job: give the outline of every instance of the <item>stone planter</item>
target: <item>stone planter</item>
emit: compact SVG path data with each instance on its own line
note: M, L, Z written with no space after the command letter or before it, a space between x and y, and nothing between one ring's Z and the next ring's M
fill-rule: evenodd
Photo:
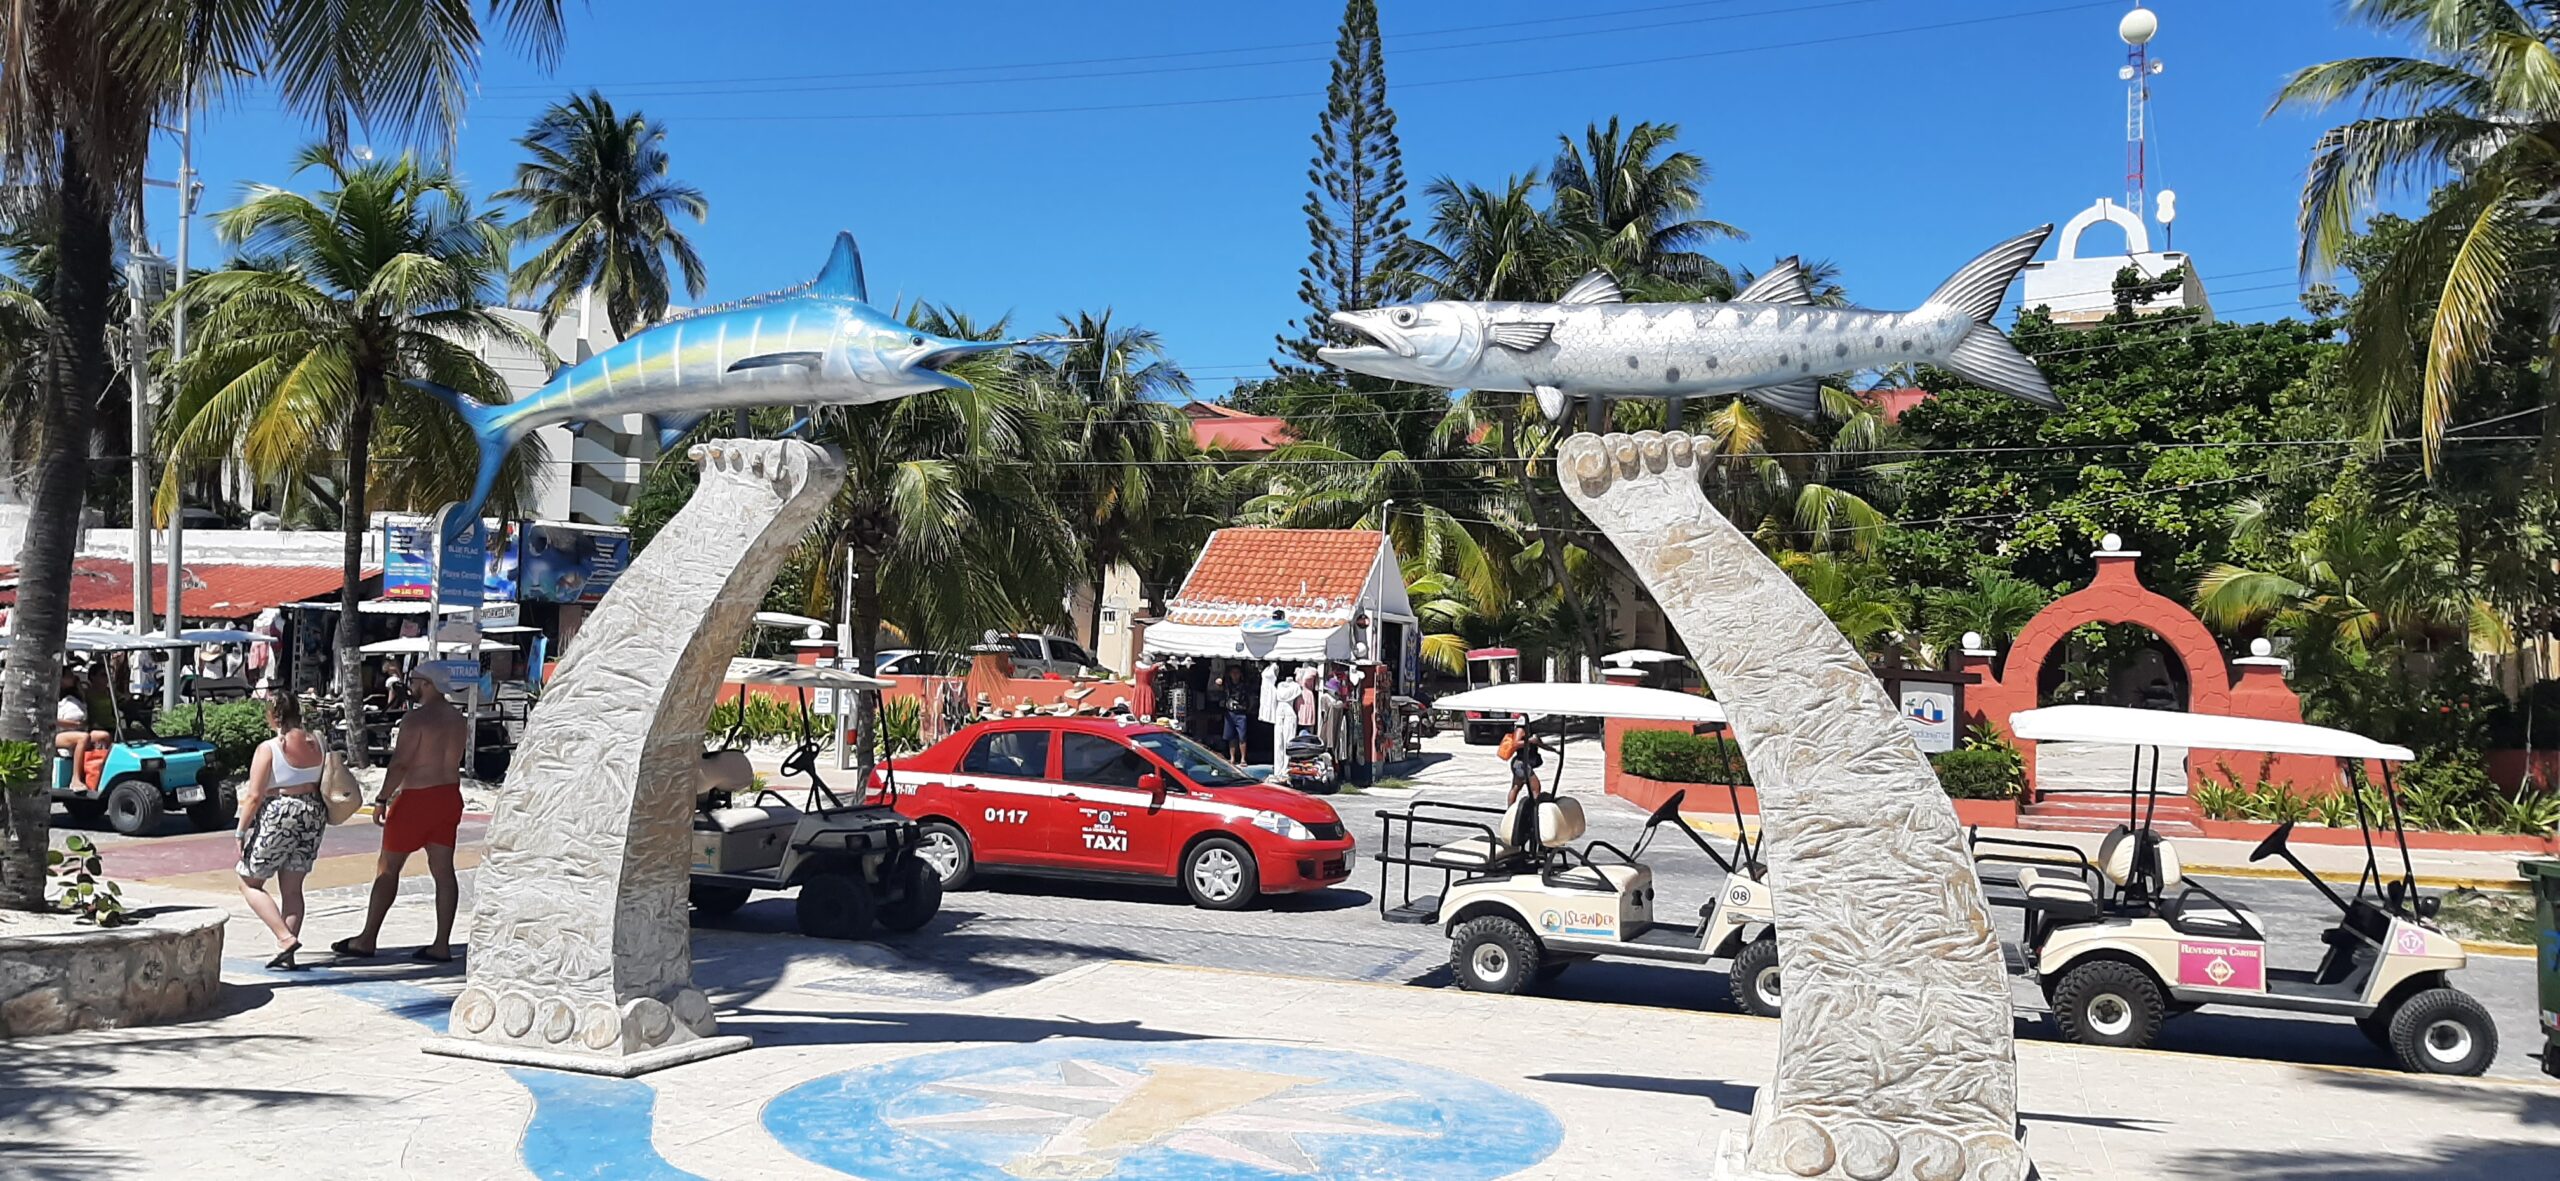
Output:
M221 956L227 912L216 908L172 907L136 911L131 925L107 929L81 928L0 939L0 1037L31 1036L87 1029L106 1029L176 1021L199 1015L211 1007L220 989Z

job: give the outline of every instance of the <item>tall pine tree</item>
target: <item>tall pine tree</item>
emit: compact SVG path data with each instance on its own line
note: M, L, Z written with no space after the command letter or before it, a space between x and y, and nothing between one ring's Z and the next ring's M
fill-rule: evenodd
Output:
M1304 208L1312 244L1307 266L1301 268L1300 300L1310 309L1293 334L1276 338L1283 357L1274 367L1284 374L1305 374L1317 369L1315 350L1321 345L1347 342L1328 320L1334 311L1376 306L1384 297L1375 277L1389 248L1402 239L1410 223L1404 216L1404 180L1395 116L1387 104L1381 40L1375 0L1348 0L1341 25L1325 110L1313 139L1316 149L1308 174L1312 186Z

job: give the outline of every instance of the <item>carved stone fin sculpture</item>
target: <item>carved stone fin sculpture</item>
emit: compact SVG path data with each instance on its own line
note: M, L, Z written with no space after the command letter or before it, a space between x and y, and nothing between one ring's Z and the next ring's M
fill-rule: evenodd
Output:
M1784 993L1777 1077L1757 1095L1749 1137L1723 1154L1720 1176L1739 1177L2016 1181L2029 1172L2017 1131L2012 1014L2000 946L1952 805L1866 661L1787 575L1707 501L1698 477L1711 449L1683 434L1646 433L1574 436L1560 446L1558 471L1566 494L1620 549L1686 643L1728 713L1760 794L1768 876L1774 893Z
M467 986L452 1005L448 1036L427 1043L430 1052L624 1077L745 1047L748 1038L718 1036L710 1003L691 977L688 889L690 824L705 719L765 589L845 478L841 455L803 442L725 440L691 449L702 471L698 489L589 614L531 718L492 817L472 921Z

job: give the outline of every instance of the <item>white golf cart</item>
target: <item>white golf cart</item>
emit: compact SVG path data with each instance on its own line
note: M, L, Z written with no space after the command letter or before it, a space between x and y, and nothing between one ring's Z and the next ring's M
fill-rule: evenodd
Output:
M2077 742L2132 748L2136 752L2125 821L2102 837L2094 859L2074 845L1975 835L1973 846L1993 902L2025 911L2025 937L2011 967L2040 983L2062 1034L2083 1044L2140 1047L2152 1042L2167 1017L2210 1005L2344 1016L2413 1072L2478 1075L2496 1058L2497 1032L2485 1006L2449 983L2448 973L2466 967L2466 953L2432 921L2440 899L2418 894L2389 767L2412 758L2412 751L2338 730L2295 723L2074 704L2021 712L2009 719L2016 737L2041 742ZM2276 967L2261 917L2183 874L2175 845L2155 832L2163 747L2308 755L2379 763L2402 873L2387 878L2375 854L2372 817L2360 793L2354 799L2366 860L2353 897L2343 897L2287 848L2293 824L2276 828L2249 859L2282 858L2338 908L2342 920L2320 934L2326 950L2311 969ZM2145 749L2151 756L2147 791L2140 782Z
M1738 792L1730 792L1739 835L1730 854L1713 847L1679 815L1686 792L1676 792L1653 812L1631 850L1597 840L1575 848L1585 829L1582 805L1552 788L1562 770L1560 753L1541 790L1500 807L1418 800L1403 811L1382 813L1379 908L1386 922L1441 925L1452 941L1451 969L1461 988L1513 994L1555 977L1574 963L1607 957L1702 965L1728 960L1732 995L1744 1011L1774 1017L1781 1001L1771 895L1756 847L1741 831ZM1666 721L1721 727L1726 719L1719 704L1696 695L1621 685L1521 682L1443 698L1449 708L1507 715L1550 715ZM1685 835L1728 876L1720 891L1698 908L1696 923L1656 917L1653 871L1639 858L1657 830L1667 825ZM1416 897L1412 892L1415 870L1441 874L1441 893ZM1390 906L1389 877L1401 870L1399 901Z
M768 660L735 659L729 664L728 682L796 688L800 699L801 742L782 762L781 774L810 780L803 803L796 808L780 793L757 786L751 764L733 735L729 748L704 752L697 794L690 898L695 911L715 917L735 912L757 891L799 890L795 914L800 931L815 938L852 939L866 935L874 924L900 933L918 930L938 912L942 893L940 877L917 854L921 835L916 823L890 808L840 796L823 781L817 766L822 747L811 720L808 698L811 689L831 689L840 694L877 691L890 683L847 670Z

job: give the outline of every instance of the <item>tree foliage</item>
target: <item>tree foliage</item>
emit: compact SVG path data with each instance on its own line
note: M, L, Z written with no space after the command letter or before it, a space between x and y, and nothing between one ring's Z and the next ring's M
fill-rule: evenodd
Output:
M592 90L549 108L517 142L530 156L515 167L515 185L496 197L525 203L526 214L513 228L519 241L543 245L513 272L513 295L538 295L546 332L590 288L604 301L606 316L619 339L663 318L672 298L671 259L688 295L699 298L706 286L706 268L675 220L680 216L699 222L708 216L708 202L698 189L671 178L663 125L636 111L624 117L599 93Z
M1382 271L1382 261L1406 232L1404 177L1394 112L1387 102L1387 84L1375 0L1346 0L1325 107L1313 140L1316 151L1307 173L1311 189L1304 207L1311 244L1308 262L1300 271L1299 299L1309 310L1293 332L1279 337L1282 372L1315 373L1317 348L1346 340L1329 319L1333 312L1376 306L1392 289Z

